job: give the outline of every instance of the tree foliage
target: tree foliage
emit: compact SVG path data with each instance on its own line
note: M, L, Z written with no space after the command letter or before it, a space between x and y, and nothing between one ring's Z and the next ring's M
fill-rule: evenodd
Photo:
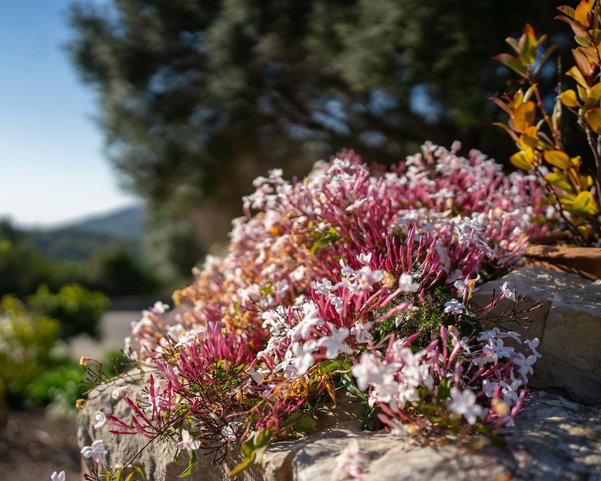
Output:
M236 210L231 201L251 189L251 179L277 165L286 167L288 174L302 173L307 169L306 159L330 156L343 147L352 148L374 161L390 163L415 150L426 138L447 146L454 138L503 158L510 149L509 143L486 125L493 121L494 111L486 101L503 83L503 74L490 58L502 48L505 36L520 29L527 18L552 19L555 2L456 0L326 0L278 1L242 0L213 1L169 0L117 0L101 4L80 0L71 6L69 19L76 34L68 47L84 80L98 92L101 106L99 120L107 138L108 154L129 188L149 201L155 230L185 223L191 237L202 243L217 239L228 230L227 220ZM217 210L220 214L213 224L207 217Z

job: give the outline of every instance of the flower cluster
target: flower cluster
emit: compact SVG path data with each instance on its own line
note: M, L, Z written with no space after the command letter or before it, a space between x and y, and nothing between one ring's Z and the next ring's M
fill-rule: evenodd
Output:
M234 221L228 254L222 257L208 257L202 270L196 269L194 283L173 295L178 308L171 312L160 302L142 314L125 346L131 358L152 372L144 394L116 393L131 409L131 420L98 415L97 423L111 425L113 432L159 438L170 437L180 450L217 452L233 442L240 442L247 459L238 469L258 460L269 442L305 432L313 410L345 388L360 398L394 433L402 423L423 428L478 431L510 423L523 401L527 379L537 358L536 341L522 341L516 333L479 329L478 314L470 311L469 300L480 273L510 268L518 262L528 234L541 234L531 219L542 214L540 187L535 179L519 173L505 175L499 165L475 150L466 159L457 155L458 143L450 151L427 143L421 152L389 170L367 166L352 152L343 152L329 163L319 162L304 181L287 182L278 169L255 181L256 191L244 199L245 216ZM506 285L499 296L515 300L515 294ZM357 470L351 455L341 470Z

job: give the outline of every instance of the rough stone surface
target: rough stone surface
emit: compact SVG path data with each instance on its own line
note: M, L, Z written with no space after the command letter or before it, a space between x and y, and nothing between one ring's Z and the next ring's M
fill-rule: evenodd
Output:
M319 423L323 429L303 439L275 443L265 454L262 471L253 466L235 479L247 481L330 481L337 464L337 458L354 438L367 459L363 477L364 481L452 481L456 480L529 481L601 481L601 408L582 405L557 395L540 391L531 393L524 408L516 419L516 426L503 431L509 446L505 448L479 447L470 439L442 439L423 445L382 432L362 432L359 428L356 403L342 400L335 415L321 416ZM95 432L92 426L96 411L102 409L127 418L127 409L110 397L113 388L125 382L121 380L105 387L81 412L78 432L80 445L88 445L95 439L103 439L108 452L106 460L110 464L125 463L143 447L146 441L139 436L109 435L106 426ZM186 461L184 454L178 465L173 464L174 447L166 442L148 447L136 458L136 462L144 469L147 479L155 481L175 481L185 467ZM221 464L212 465L210 457L200 456L201 461L188 480L193 481L227 481L229 470L241 461L240 453L229 453Z
M591 405L601 405L601 284L586 280L576 275L549 270L541 267L530 267L515 271L500 279L483 285L474 295L473 299L475 303L482 306L491 301L493 290L499 291L501 285L507 281L518 294L526 297L520 309L527 309L540 301L540 308L528 314L529 321L523 322L515 322L502 317L496 321L499 326L520 332L523 338L540 338L539 350L542 355L535 366L535 372L529 386L563 393L573 399ZM492 314L498 315L511 309L513 302L503 299Z

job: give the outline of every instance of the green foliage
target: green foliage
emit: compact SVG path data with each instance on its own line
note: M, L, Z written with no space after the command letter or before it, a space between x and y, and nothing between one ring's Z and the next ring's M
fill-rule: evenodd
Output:
M77 400L83 397L84 391L82 384L82 378L84 374L84 370L74 361L66 359L60 361L59 365L51 369L46 370L34 379L27 387L25 391L25 396L30 403L43 406L50 405L55 409L65 412L73 409Z
M92 337L98 339L100 335L99 328L100 317L108 306L108 300L105 295L99 292L90 291L76 284L62 286L56 294L52 293L46 285L40 286L34 295L27 297L28 304L36 313L60 320L60 338L67 339L82 334L88 334Z
M141 263L125 250L116 248L104 250L100 252L92 259L89 273L88 284L109 296L116 297L127 295L150 295L157 292L159 288L159 281Z
M0 367L0 402L4 399L9 405L17 405L22 404L31 383L53 363L52 356L52 350L59 335L60 325L56 320L43 316L35 315L27 311L24 305L13 296L5 296L0 303Z

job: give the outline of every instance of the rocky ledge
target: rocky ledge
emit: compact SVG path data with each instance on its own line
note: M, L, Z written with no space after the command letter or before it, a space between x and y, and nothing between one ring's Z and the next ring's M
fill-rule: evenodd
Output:
M521 307L527 309L538 302L541 306L531 313L528 323L499 319L498 324L519 331L526 337L540 337L542 358L536 366L534 384L538 389L531 392L513 427L504 429L502 433L508 443L503 447L495 447L476 438L443 438L422 442L416 437L361 431L358 412L360 405L347 398L341 400L333 413L323 412L318 421L319 428L316 433L299 440L277 442L266 451L261 468L253 466L235 478L246 481L302 481L337 480L337 470L346 458L353 457L360 467L365 481L439 480L443 481L468 480L601 481L601 321L601 286L573 275L554 272L536 267L513 272L506 277L482 287L475 296L476 302L488 303L493 290L498 290L506 280L525 298ZM135 463L143 468L147 479L155 481L175 481L188 463L183 453L177 465L172 463L176 447L168 442L152 444L143 450L148 440L139 436L111 435L107 426L94 431L96 411L105 411L125 419L129 418L127 405L111 395L115 388L128 384L129 389L139 390L139 373L129 378L115 380L99 388L79 416L78 433L80 445L89 445L96 439L103 439L108 452L104 461L111 466L123 464L135 457ZM188 479L192 481L225 481L232 468L242 460L239 451L233 449L221 462L213 465L211 456L199 453L200 462ZM501 303L495 312L500 313L510 305Z

